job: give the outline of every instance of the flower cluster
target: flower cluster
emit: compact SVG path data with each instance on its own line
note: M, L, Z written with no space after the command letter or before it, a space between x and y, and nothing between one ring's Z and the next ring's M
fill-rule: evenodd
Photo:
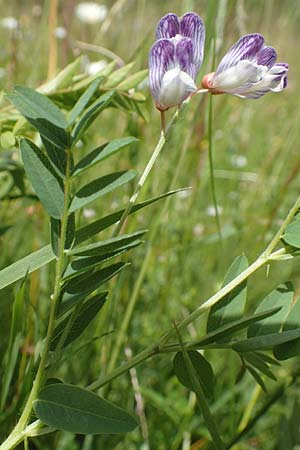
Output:
M162 111L181 104L186 98L199 90L195 83L196 76L202 64L205 38L205 29L203 21L198 14L192 12L186 14L181 18L171 13L163 17L158 24L156 32L156 41L149 52L149 80L151 92L155 100L157 108ZM223 58L215 72L205 75L202 81L202 87L213 94L228 93L244 98L258 99L269 91L278 92L287 87L287 81L288 63L276 63L277 55L275 49L265 45L264 38L261 34L253 33L242 37L234 44Z

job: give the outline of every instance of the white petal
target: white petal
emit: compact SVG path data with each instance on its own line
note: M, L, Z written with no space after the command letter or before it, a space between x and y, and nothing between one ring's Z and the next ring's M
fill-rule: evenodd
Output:
M197 90L194 80L185 72L181 71L180 68L176 68L169 70L164 74L159 95L159 104L166 108L169 108L180 104L193 92Z
M225 92L235 92L240 89L247 90L250 88L253 83L256 83L262 79L263 75L268 69L264 66L258 65L255 63L245 60L241 60L237 65L226 70L215 77L213 81L212 87L218 90Z

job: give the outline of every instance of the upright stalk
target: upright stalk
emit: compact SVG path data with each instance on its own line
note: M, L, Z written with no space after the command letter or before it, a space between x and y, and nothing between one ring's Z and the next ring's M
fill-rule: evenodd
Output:
M126 220L132 209L144 184L156 161L161 152L164 147L171 128L179 117L179 108L174 114L166 131L162 129L160 137L158 142L144 170L132 195L127 205L123 214L114 231L113 236L117 236L121 232ZM188 99L183 103L188 104L190 99ZM163 118L163 122L162 126L165 127L165 123Z
M33 402L37 399L38 393L41 388L44 381L47 362L51 342L55 325L55 314L60 292L62 275L64 267L66 233L67 229L70 188L70 174L71 150L67 148L66 176L64 182L64 202L63 213L61 219L61 227L59 249L56 264L54 290L51 299L48 327L35 379L31 391L27 400L23 411L17 424L10 435L0 447L0 450L8 450L14 448L20 441L18 437L24 435L24 430L29 420L32 410Z

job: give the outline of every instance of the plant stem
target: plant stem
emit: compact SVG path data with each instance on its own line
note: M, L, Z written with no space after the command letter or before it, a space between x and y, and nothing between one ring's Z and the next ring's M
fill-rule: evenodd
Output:
M272 252L278 244L288 224L290 223L300 206L300 196L299 196L287 216L280 228L262 254L245 270L234 279L206 301L184 319L176 325L178 330L186 327L201 316L206 311L223 298L237 286L255 272L273 259L278 258L286 253L284 247L273 253ZM107 376L100 378L88 387L93 390L98 389L127 371L131 368L147 359L155 354L160 353L161 346L166 343L169 338L175 334L172 328L168 333L159 340L157 344L151 346L115 370L113 370ZM135 296L133 304L130 308L125 324L122 328L122 332L118 343L118 347L115 352L113 363L109 366L113 369L113 364L115 364L118 352L130 319L135 302Z
M120 220L117 225L114 231L113 236L117 236L122 230L127 218L131 211L144 184L156 161L167 141L168 136L171 128L179 117L179 109L178 108L174 114L166 131L162 130L159 140L145 168L131 197ZM186 105L190 99L187 99L185 103Z
M208 128L209 150L208 148L209 164L210 182L211 192L215 214L216 221L219 237L222 242L222 237L220 221L218 207L217 202L215 182L214 172L213 159L213 97L214 96L210 95L209 104L209 109Z
M66 176L64 182L64 204L61 222L60 242L56 265L54 289L51 301L48 326L44 344L41 352L41 356L34 382L31 391L27 400L23 411L18 422L10 435L0 447L0 450L6 450L14 448L17 444L23 440L24 436L24 430L31 415L33 404L37 397L44 380L45 373L50 346L55 324L55 316L56 308L60 293L62 273L63 272L64 264L65 243L68 219L69 196L70 190L70 179L69 175L70 171L71 152L68 148L67 153ZM20 441L18 440L22 434L23 436Z
M264 255L269 256L273 251L281 239L287 226L292 220L299 209L300 207L300 194L293 206L290 210L286 218L283 222L281 226L269 244L263 253Z

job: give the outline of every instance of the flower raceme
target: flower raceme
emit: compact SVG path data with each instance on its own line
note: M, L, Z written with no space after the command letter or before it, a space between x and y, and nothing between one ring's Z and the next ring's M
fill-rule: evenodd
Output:
M205 75L202 81L202 87L209 90L212 94L229 93L244 98L258 99L268 92L281 92L287 85L287 80L288 64L284 63L276 63L277 55L274 48L265 45L264 38L261 34L254 33L246 35L240 38L238 42L234 44L220 62L216 72Z
M195 81L196 76L202 64L205 35L205 29L203 21L198 14L191 12L185 14L181 19L177 15L171 13L164 16L160 21L157 27L156 34L157 40L152 47L149 54L149 78L150 88L158 109L164 111L172 107L180 105L187 97L198 90Z

